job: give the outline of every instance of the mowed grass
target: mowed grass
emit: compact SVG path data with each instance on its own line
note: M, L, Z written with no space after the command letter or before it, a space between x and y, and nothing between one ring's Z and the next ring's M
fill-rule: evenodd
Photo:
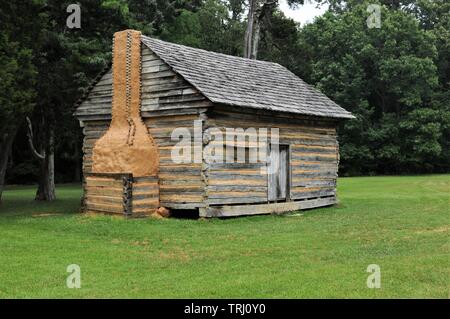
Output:
M53 203L38 203L33 200L35 188L23 187L8 189L4 194L4 201L0 209L0 297L7 298L49 297L78 298L124 297L129 298L334 298L449 297L450 275L450 216L449 207L450 175L431 176L340 178L338 184L340 204L334 207L316 209L285 216L259 216L228 219L190 220L169 219L165 220L144 219L130 220L105 216L86 216L78 214L81 194L80 186L60 186L57 190L58 200ZM67 267L70 263L81 266L81 289L66 288ZM367 266L375 263L381 267L381 289L367 289Z

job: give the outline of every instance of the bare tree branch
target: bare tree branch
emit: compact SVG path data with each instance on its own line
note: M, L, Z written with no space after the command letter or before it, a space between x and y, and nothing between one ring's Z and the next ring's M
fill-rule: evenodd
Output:
M43 151L41 155L36 149L33 142L33 130L31 121L28 116L26 118L28 125L28 130L27 134L30 148L32 152L33 155L37 158L41 160L44 160L45 158L45 151Z

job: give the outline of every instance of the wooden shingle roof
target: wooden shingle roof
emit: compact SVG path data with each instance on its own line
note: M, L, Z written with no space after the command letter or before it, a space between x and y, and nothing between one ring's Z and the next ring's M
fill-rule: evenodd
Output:
M162 41L142 35L142 42L185 79L202 93L206 97L213 102L228 105L316 116L338 118L355 118L352 114L338 105L321 92L306 83L284 67L276 63L242 58L208 51Z

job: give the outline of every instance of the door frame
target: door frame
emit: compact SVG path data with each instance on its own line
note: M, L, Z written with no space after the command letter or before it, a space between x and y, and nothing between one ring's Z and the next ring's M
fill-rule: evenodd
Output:
M283 200L269 200L269 175L266 171L267 183L267 201L268 203L275 202L289 202L292 200L291 193L291 189L292 171L291 164L292 152L291 145L287 143L278 143L279 147L280 146L286 147L287 151L286 154L287 166L286 164L287 169L286 176L286 198ZM267 147L268 147L268 152L270 158L271 147L272 143L269 143ZM267 167L267 162L266 165Z

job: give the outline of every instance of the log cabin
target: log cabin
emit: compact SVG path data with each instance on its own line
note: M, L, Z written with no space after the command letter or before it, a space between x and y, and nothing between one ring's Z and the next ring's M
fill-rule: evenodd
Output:
M83 152L83 212L118 214L133 217L152 215L164 208L179 212L196 211L200 217L219 217L286 212L332 205L337 202L336 189L339 161L339 149L336 129L340 121L353 118L352 114L335 103L326 96L277 63L242 58L166 42L145 36L135 30L125 30L114 34L112 64L102 72L75 106L74 114L79 121L84 133ZM180 132L191 137L191 144L183 143L182 159L174 158L174 153L180 153ZM227 160L213 162L204 151L209 148ZM234 134L234 138L217 139L217 133L229 130ZM249 155L256 149L266 155L250 162ZM275 140L263 139L268 133L277 132ZM244 160L236 160L236 154L244 154ZM274 163L275 171L267 168Z

